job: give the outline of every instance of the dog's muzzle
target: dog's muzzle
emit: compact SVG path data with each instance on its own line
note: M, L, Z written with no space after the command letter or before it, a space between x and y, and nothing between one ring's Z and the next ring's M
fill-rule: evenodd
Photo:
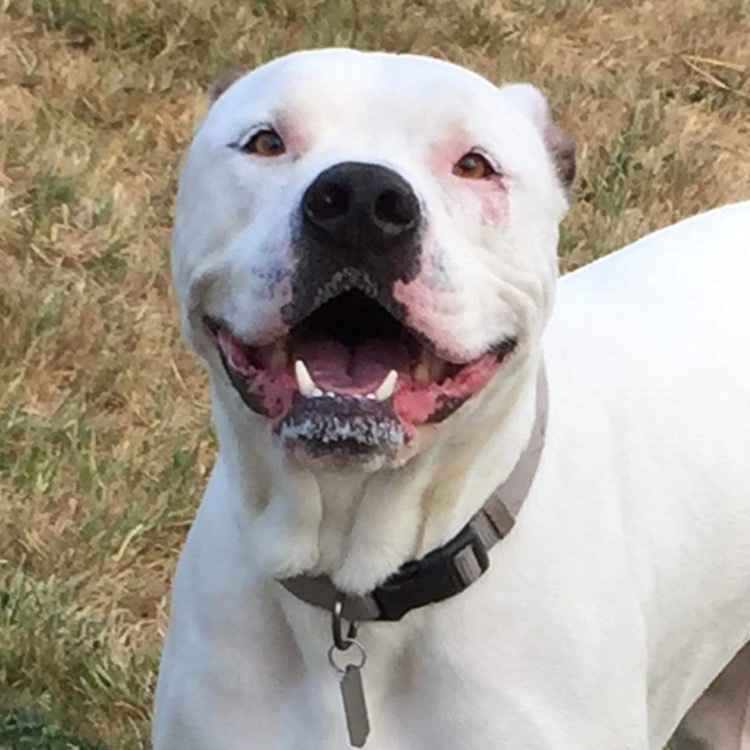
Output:
M516 345L511 337L471 362L447 360L438 355L436 344L409 323L409 311L394 298L394 284L411 282L420 272L424 215L416 192L402 176L381 165L345 161L321 172L304 191L299 207L294 244L296 259L291 282L291 300L280 309L287 333L272 343L257 347L236 337L223 321L207 318L207 325L216 337L228 376L245 403L254 411L270 418L287 448L310 458L338 457L365 459L378 455L394 456L422 424L442 421L487 383L503 359Z

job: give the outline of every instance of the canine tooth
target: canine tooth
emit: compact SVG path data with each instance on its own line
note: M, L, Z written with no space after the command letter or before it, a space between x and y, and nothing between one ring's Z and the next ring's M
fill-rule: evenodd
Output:
M318 390L306 366L302 360L298 358L295 362L294 368L296 380L301 394L306 397L311 397L316 395L314 392Z
M391 370L386 376L374 393L375 399L379 401L385 401L393 395L398 377L398 374L396 370Z

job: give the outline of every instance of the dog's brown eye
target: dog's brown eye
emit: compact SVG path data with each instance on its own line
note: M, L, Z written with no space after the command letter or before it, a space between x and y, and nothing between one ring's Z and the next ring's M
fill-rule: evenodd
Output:
M241 149L247 153L252 153L264 157L271 157L278 156L286 152L285 146L280 136L273 129L262 130L255 134Z
M496 173L496 171L484 156L476 152L468 152L453 166L453 174L462 178L469 179L482 179L490 176Z

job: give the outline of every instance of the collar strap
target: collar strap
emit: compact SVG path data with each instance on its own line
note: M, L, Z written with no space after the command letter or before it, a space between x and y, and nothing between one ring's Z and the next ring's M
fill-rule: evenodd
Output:
M303 601L331 612L337 600L343 602L342 617L351 622L374 621L398 621L411 610L448 599L466 589L489 568L488 550L511 532L521 507L527 496L540 461L547 421L548 391L545 370L541 365L537 381L536 416L529 441L511 473L502 485L492 493L483 506L451 540L420 559L406 563L382 584L363 596L348 595L337 589L328 576L298 576L280 580L285 589Z

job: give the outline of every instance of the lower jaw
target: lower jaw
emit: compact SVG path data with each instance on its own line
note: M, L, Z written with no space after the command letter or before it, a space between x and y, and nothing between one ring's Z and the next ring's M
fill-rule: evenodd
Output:
M426 407L419 416L425 418L417 421L402 421L397 407L398 393L386 402L377 402L364 399L326 397L311 399L303 397L297 390L288 395L290 404L273 419L263 412L262 399L245 388L236 388L249 410L268 420L281 448L288 459L299 465L326 471L343 471L372 472L387 466L393 468L404 464L424 446L424 442L436 427L466 403L473 400L481 391L461 399L445 399L438 409L433 411ZM492 368L493 375L500 365L497 361Z
M277 426L276 430L285 448L311 459L331 458L354 463L365 461L376 455L394 457L410 439L414 429L407 431L398 418L390 402L374 402L348 398L325 398L310 400L296 393L292 400L292 406Z

